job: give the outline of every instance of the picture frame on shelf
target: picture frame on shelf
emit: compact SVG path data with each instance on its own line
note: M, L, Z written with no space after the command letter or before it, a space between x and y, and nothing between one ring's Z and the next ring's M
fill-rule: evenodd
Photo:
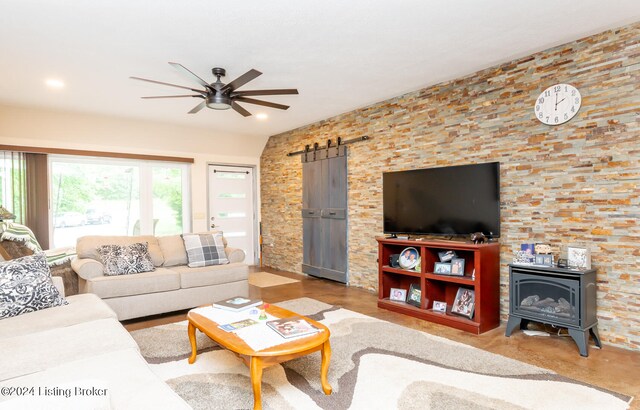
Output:
M446 313L447 306L446 302L440 301L434 301L433 304L433 311L444 313Z
M567 249L567 264L569 268L582 270L591 269L591 256L589 248L569 246Z
M434 267L434 273L437 274L450 275L452 266L451 263L435 262Z
M419 284L411 284L408 292L406 301L407 303L417 307L421 307L421 288Z
M472 319L474 314L475 308L475 294L474 290L462 287L459 287L457 293L451 308L451 312L468 318L468 319Z
M414 269L418 265L420 261L420 257L419 253L417 249L413 247L407 247L400 252L399 264L401 268L409 270Z
M534 253L537 254L551 254L552 252L551 245L546 243L536 243L534 247Z
M405 302L406 300L407 294L407 290L405 289L395 288L391 288L390 291L390 295L389 299L393 301L398 301Z
M446 250L448 251L444 251L438 252L438 257L439 255L440 262L449 262L453 259L458 257L455 251L451 250Z
M513 264L522 265L533 265L535 261L535 256L531 260L531 255L522 250L518 250L514 252L513 263Z
M417 271L415 272L420 272L421 270L421 258L419 258L418 257L417 262L413 268L409 270Z
M464 276L465 260L466 259L460 258L455 258L451 260L451 273L449 274L456 276Z
M549 254L536 254L535 257L535 265L546 266L553 266L554 262L553 259L553 255Z
M534 263L535 261L535 244L533 243L523 243L525 244L521 244L521 249L522 255L521 253L522 261L525 263Z

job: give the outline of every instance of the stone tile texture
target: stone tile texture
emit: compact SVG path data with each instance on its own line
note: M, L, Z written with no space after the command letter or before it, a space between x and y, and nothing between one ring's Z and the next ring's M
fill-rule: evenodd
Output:
M592 265L598 269L598 309L600 334L604 342L629 349L640 350L640 64L640 23L634 23L477 72L471 75L416 91L272 137L268 141L261 157L261 194L264 265L300 273L302 258L302 221L301 216L302 170L300 157L285 155L315 142L325 145L327 139L348 139L369 135L371 140L350 145L348 154L349 264L350 285L377 290L377 236L382 235L382 172L496 161L501 162L501 314L504 321L508 312L508 264L521 243L544 242L552 244L555 256L566 257L566 246L587 246L592 252ZM584 98L580 111L571 121L559 126L547 126L534 119L533 104L540 92L556 83L568 83L578 88Z

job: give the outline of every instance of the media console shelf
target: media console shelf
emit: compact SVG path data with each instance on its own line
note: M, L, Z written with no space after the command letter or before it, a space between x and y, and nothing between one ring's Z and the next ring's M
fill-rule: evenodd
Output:
M477 334L485 332L499 326L499 243L478 244L441 240L407 240L376 238L379 245L379 290L378 307L390 310ZM438 252L454 250L459 258L465 258L464 276L448 276L433 273L435 262L439 262ZM475 290L475 312L472 320L450 312L459 287ZM390 255L399 254L407 247L415 247L420 253L421 262L420 271L406 270L389 266ZM422 291L420 307L389 299L391 288L409 289L412 284L419 284ZM443 313L432 310L434 301L447 302L447 312Z

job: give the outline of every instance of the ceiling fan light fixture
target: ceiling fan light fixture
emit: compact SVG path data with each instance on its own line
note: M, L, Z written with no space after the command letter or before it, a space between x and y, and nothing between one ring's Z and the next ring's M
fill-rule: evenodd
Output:
M224 95L214 94L216 95L209 95L206 99L206 107L217 110L226 110L231 108L231 100L228 96Z
M242 116L247 117L251 116L250 112L244 108L238 102L251 104L283 110L289 109L288 105L274 103L248 97L256 96L277 95L298 95L298 89L236 90L261 75L260 71L252 69L229 83L225 84L221 81L221 77L225 76L226 72L223 68L217 67L212 69L212 74L217 78L213 84L207 82L179 63L170 62L170 64L190 80L205 88L203 89L195 88L132 76L131 79L189 90L191 94L160 96L151 96L141 97L145 99L180 98L189 98L196 97L202 99L199 104L191 109L187 114L195 114L199 112L205 107L216 110L225 110L232 109ZM261 114L256 117L262 121L267 118L267 114Z

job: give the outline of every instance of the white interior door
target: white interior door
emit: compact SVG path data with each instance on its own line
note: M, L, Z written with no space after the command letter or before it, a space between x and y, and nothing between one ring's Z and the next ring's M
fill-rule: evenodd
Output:
M209 192L209 225L211 229L223 231L224 235L228 242L228 246L243 249L246 255L245 263L256 264L256 258L257 252L255 248L257 243L256 220L254 190L254 169L250 167L214 165L209 165L208 170Z

